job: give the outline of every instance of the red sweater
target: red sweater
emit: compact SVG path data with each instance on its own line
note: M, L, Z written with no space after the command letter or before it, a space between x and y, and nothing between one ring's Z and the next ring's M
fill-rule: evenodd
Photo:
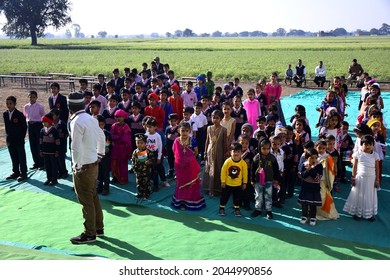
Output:
M144 115L146 116L150 116L154 117L157 121L157 131L162 131L165 118L165 112L163 108L157 105L153 108L151 106L147 106L144 111Z

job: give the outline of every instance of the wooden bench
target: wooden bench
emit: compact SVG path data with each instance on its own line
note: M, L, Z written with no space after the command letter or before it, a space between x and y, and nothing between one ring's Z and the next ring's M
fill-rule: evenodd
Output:
M47 74L49 75L47 76L51 76L52 78L56 77L66 79L64 78L69 78L74 76L74 74L66 73L52 72Z
M68 80L60 80L48 79L50 80L46 80L46 91L49 91L50 87L51 84L55 82L59 84L68 84L69 88L70 91L73 92L75 91L75 81L70 79Z
M197 82L197 78L195 77L180 77L182 78L177 80L179 83L181 88L184 88L185 87L187 82L190 81L192 81L194 83L194 87Z
M305 88L307 86L307 82L309 81L314 83L314 79L312 78L305 78L304 85ZM326 79L324 83L324 84L327 83L328 83L328 88L329 88L331 84L331 80L327 79Z

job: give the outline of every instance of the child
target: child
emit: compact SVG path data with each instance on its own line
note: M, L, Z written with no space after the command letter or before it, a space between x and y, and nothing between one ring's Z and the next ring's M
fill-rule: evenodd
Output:
M138 102L141 106L140 113L143 114L144 114L144 110L148 104L147 96L145 92L143 92L142 87L142 83L137 83L135 86L136 93L137 94L133 95L133 101L134 101Z
M231 117L233 117L236 121L236 126L234 138L236 140L241 133L241 129L243 125L243 124L247 123L247 116L246 111L242 106L241 101L241 97L240 95L236 95L233 99L233 109L232 107Z
M246 110L248 121L248 123L252 125L253 129L257 128L256 127L256 122L257 118L263 113L261 113L259 101L255 98L255 93L254 89L250 88L247 93L248 99L244 100L243 105L244 109Z
M334 136L330 134L326 134L326 141L327 145L326 152L332 157L334 165L331 169L333 170L335 177L333 184L333 188L335 192L340 192L338 182L340 174L341 166L341 160L340 155L337 149L335 148L336 144L335 145L336 140Z
M382 124L378 119L371 119L367 122L367 126L372 130L372 134L374 138L375 142L375 146L379 148L383 154L384 155L380 155L380 153L378 153L379 157L378 165L379 171L379 186L381 185L382 179L382 168L383 160L385 155L386 149L385 139L381 133L380 135L380 132Z
M318 153L318 160L323 168L323 174L320 181L320 191L322 204L321 208L317 209L316 219L323 220L338 219L339 215L335 207L331 193L335 177L334 168L334 164L333 159L330 155L326 153L327 143L321 139L316 141L315 148Z
M98 93L104 97L106 96L107 92L107 83L105 82L105 78L104 74L100 73L99 75L98 73L98 83L100 86L99 90L101 91Z
M266 94L265 96L264 86L266 82L265 83L265 80L256 84L256 92L255 97L259 102L260 110L261 112L264 117L267 111L268 104Z
M150 152L150 159L152 160L151 171L152 171L153 189L154 193L159 191L158 182L158 175L162 181L162 187L168 187L170 186L166 179L164 167L162 163L163 157L162 150L163 146L160 134L156 133L157 127L157 122L154 117L148 116L145 121L146 131L145 135L147 136L147 140L146 147Z
M105 125L105 120L103 116L99 115L98 114L97 118L99 125L99 126L103 131L105 135L105 153L104 157L102 157L99 163L98 176L98 180L97 193L104 195L109 195L110 174L111 156L112 144L111 133L104 129Z
M353 154L352 185L351 191L344 206L343 210L352 215L355 220L359 220L363 218L373 222L377 213L378 204L377 195L377 189L379 186L379 155L373 150L375 143L374 138L370 135L365 135L361 137L361 147L357 152Z
M193 90L193 83L192 81L188 81L186 85L186 90L182 92L181 96L183 100L184 107L194 107L195 103L198 101L196 93Z
M82 93L85 93L83 92L88 91L88 80L83 78L81 79L79 79L80 90L78 90Z
M207 134L205 146L206 149L205 154L205 164L203 180L202 184L203 190L207 192L211 198L221 192L221 187L220 174L222 166L224 161L227 157L228 148L227 143L228 143L227 136L227 129L221 126L221 121L223 117L223 113L219 110L215 110L212 114L212 119L213 125L207 128Z
M243 96L243 90L239 85L240 81L238 77L235 77L234 80L234 89L236 96L244 97Z
M251 168L254 156L254 154L249 148L251 137L245 134L241 134L238 138L238 144L239 142L242 146L242 151L241 158L246 162L248 171L248 178L247 185L243 193L242 202L243 206L245 210L251 210L250 203L252 201L254 201L254 189L250 182L251 182Z
M118 97L115 95L111 95L108 101L108 105L107 108L104 109L102 115L105 119L106 123L105 129L108 131L112 130L111 129L111 127L115 122L115 113L118 109L117 105L118 103Z
M293 129L291 126L287 126L283 129L279 129L279 131L276 135L280 136L282 141L281 149L283 150L285 155L284 160L284 181L280 192L281 196L281 203L285 199L292 198L294 194L294 188L296 180L298 160L296 148L292 140L293 134Z
M38 95L36 91L29 91L29 98L30 102L26 104L23 108L23 112L27 122L28 126L28 132L30 149L31 153L34 163L30 169L34 169L43 168L43 161L39 154L40 146L39 141L40 143L40 132L42 128L42 124L41 119L45 114L44 110L44 106L37 101Z
M210 96L204 95L206 96L203 96L201 101L202 105L202 111L205 116L206 116L207 122L208 123L207 126L213 125L212 124L211 115L214 110L216 109L211 103Z
M180 95L180 89L178 85L177 84L174 84L171 86L171 90L172 96L168 97L168 101L171 105L172 109L172 113L173 113L177 114L178 118L178 122L180 122L183 118L182 114L184 107L184 105L182 97Z
M134 151L132 155L132 163L135 175L136 175L137 193L136 197L139 198L148 199L151 193L150 172L151 172L152 158L151 152L146 148L147 136L141 133L137 133L135 136L136 146L137 147Z
M117 121L112 126L110 131L112 140L112 147L113 145L111 156L112 182L114 183L118 183L122 185L128 183L128 161L131 157L131 130L129 126L125 123L125 119L128 117L127 113L123 110L120 109L115 112L115 117Z
M309 134L303 129L305 124L305 121L301 119L297 119L295 125L294 136L294 142L296 146L298 158L300 158L303 153L303 145L304 143L309 141L310 139Z
M90 114L89 109L89 105L91 101L93 96L92 92L88 91L84 91L83 94L85 107L84 108L87 113Z
M251 181L254 186L255 190L255 210L252 212L251 217L256 217L262 214L262 208L264 207L266 211L266 215L267 219L273 219L272 206L272 198L273 186L278 185L281 181L278 164L276 158L270 153L271 145L270 141L266 138L262 137L264 138L260 138L258 150L259 152L255 157L253 162L251 171L252 175Z
M67 144L69 133L67 128L67 124L60 120L60 110L56 109L52 109L51 112L53 116L53 124L57 131L59 136L60 142L60 147L58 151L57 164L58 162L58 178L61 178L66 179L68 176L68 171L67 169L65 160L67 148Z
M101 88L102 86L98 83L96 84L94 84L92 89L93 95L92 100L91 102L95 101L93 100L99 101L100 105L100 110L98 114L102 114L104 109L107 107L107 99L102 95L101 94ZM91 106L91 103L90 104Z
M194 122L197 129L196 134L196 139L200 156L200 162L202 166L204 163L204 153L205 149L206 133L207 126L208 124L206 116L203 114L202 109L202 104L201 102L197 102L195 107L195 111L191 117L191 120Z
M180 122L179 129L180 136L174 140L173 146L174 160L174 164L177 182L171 204L175 208L191 210L199 210L205 207L206 205L205 199L201 192L200 183L201 185L200 177L200 167L196 159L197 155L197 147L196 140L192 137L190 137L190 126L188 122Z
M141 109L141 104L136 101L131 102L131 107L132 115L130 115L127 121L132 133L132 148L136 147L135 139L135 135L139 133L144 134L145 130L142 124L142 123L144 116L140 113Z
M163 124L163 131L165 132L167 126L169 125L168 120L168 116L173 113L173 109L171 105L167 100L168 96L168 90L164 88L160 92L160 101L159 106L163 108L165 114L165 118Z
M348 183L348 179L346 177L346 166L351 164L352 154L353 149L354 147L354 143L351 137L348 133L349 125L349 123L345 121L342 121L341 124L342 125L338 140L340 154L341 162L341 168L340 172L339 181L342 183Z
M208 95L208 90L205 84L205 78L204 74L201 74L197 76L197 85L195 86L195 90L194 90L197 96L197 101L200 101L203 95Z
M265 132L266 126L266 117L264 116L258 116L256 120L256 125L257 129L254 132L254 134L259 133L257 132L261 131Z
M248 136L250 140L249 141L249 149L253 154L257 153L258 144L258 140L252 136L254 136L254 135L252 126L248 123L247 123L243 125L241 129L241 134L244 134Z
M60 146L60 141L58 133L56 129L53 124L53 114L49 113L42 117L42 121L43 127L40 134L40 153L42 158L43 156L46 171L47 179L43 184L46 185L53 186L57 184L58 170L57 158L59 154Z
M17 99L13 96L8 96L6 99L6 103L7 111L3 112L3 117L5 125L6 139L7 146L12 162L12 169L13 173L6 178L6 180L15 179L19 182L23 181L27 179L27 170L26 155L24 145L24 141L26 134L27 130L27 126L26 119L22 112L16 109L16 101Z
M284 178L284 161L285 157L284 152L281 148L281 139L279 135L275 135L271 137L270 136L271 148L270 153L275 156L276 159L278 164L281 179L282 178ZM273 206L277 207L278 208L282 208L282 201L284 204L285 197L281 194L285 192L282 180L280 181L278 186L274 188L273 189Z
M322 205L321 199L320 188L320 181L323 174L323 166L319 163L318 158L318 152L314 149L311 148L305 152L305 158L306 160L301 171L302 177L303 179L302 188L299 195L298 200L302 207L302 215L300 223L305 224L310 216L310 225L315 227L317 219L316 220L317 207Z
M234 142L234 138L236 126L236 121L235 119L231 117L232 108L231 107L231 103L227 102L224 102L222 106L222 109L224 116L221 122L221 125L227 129L228 145L229 146Z
M316 128L324 126L326 120L327 114L328 111L326 110L330 107L338 108L338 104L336 96L334 92L332 91L328 91L325 98L321 103L320 107L315 109L320 112L320 113L317 124L315 126Z
M108 82L107 85L107 92L106 96L105 96L107 100L110 100L111 96L116 96L118 104L121 100L121 98L118 92L117 94L115 91L115 86L113 82Z
M159 136L163 137L164 131L163 131L165 119L165 113L163 108L157 104L157 103L159 99L158 95L155 93L150 93L148 96L149 106L146 107L144 112L146 116L150 116L154 117L157 122L157 126L156 131L161 135Z
M285 85L287 85L287 81L289 81L290 86L293 78L293 70L291 68L291 64L288 64L288 68L285 73Z
M195 111L196 110L192 107L185 107L183 110L183 120L181 120L189 123L191 128L190 132L190 136L192 137L196 137L197 131L197 124L193 121L192 117Z
M212 79L212 73L211 71L207 71L206 76L206 80L205 84L207 88L208 96L212 96L214 92L215 84L213 80Z
M168 174L166 174L166 178L169 179L174 178L174 162L175 160L173 150L172 151L174 141L179 135L179 133L178 128L179 130L178 121L178 115L174 113L173 113L168 116L169 125L166 129L165 133L166 139L166 146L165 146L167 154L169 169Z
M341 132L341 117L337 112L336 110L331 110L328 115L325 123L323 127L321 127L320 131L320 135L325 135L329 134L334 136L336 138L334 139L339 139L339 135ZM338 148L338 144L336 141L336 145Z
M228 201L231 194L233 194L234 214L236 216L241 216L240 205L241 207L243 190L245 190L247 185L248 177L248 167L245 161L241 158L242 152L242 145L238 143L233 143L230 148L231 152L231 157L227 158L222 166L221 175L221 182L222 192L220 202L219 215L224 217L225 213L225 207Z
M120 109L126 112L129 117L131 114L131 95L129 90L128 89L124 89L121 91L122 101L118 103L118 109ZM127 123L127 119L126 117L126 121Z

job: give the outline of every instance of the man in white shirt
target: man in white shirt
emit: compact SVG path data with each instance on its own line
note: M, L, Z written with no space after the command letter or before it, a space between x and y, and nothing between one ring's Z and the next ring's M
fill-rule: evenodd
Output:
M84 101L83 94L79 93L71 93L68 98L68 105L72 115L70 119L70 127L71 147L73 178L74 187L79 201L82 205L82 209L84 220L84 232L77 236L70 239L73 244L81 244L90 243L96 241L96 236L104 236L104 227L102 210L96 188L96 184L98 173L98 164L99 160L105 153L105 136L103 130L99 128L97 119L86 113L84 109Z
M314 83L319 87L323 87L326 80L326 68L323 64L323 61L319 61L319 65L315 68L315 74Z

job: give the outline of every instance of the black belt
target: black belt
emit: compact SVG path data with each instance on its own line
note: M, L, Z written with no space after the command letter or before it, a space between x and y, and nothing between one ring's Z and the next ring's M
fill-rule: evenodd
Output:
M28 121L28 124L32 124L41 123L41 121Z

